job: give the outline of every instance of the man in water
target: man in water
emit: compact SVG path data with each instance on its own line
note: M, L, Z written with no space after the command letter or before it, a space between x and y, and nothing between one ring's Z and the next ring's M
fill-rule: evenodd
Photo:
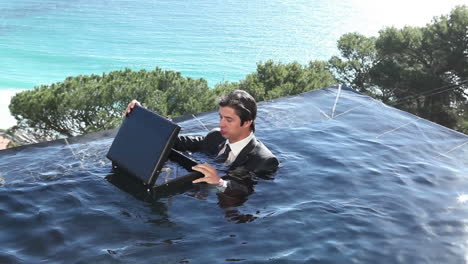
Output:
M219 104L219 129L210 131L206 136L179 136L174 145L174 149L181 151L202 152L211 155L216 155L216 161L222 162L229 167L225 176L221 177L216 169L208 163L200 164L192 168L205 176L196 180L192 183L199 183L203 182L214 185L221 191L230 195L249 195L253 190L253 186L255 182L255 177L271 173L277 169L279 164L278 160L264 144L255 138L254 134L255 130L255 122L257 111L257 105L255 100L248 92L241 90L236 90L221 98ZM128 106L125 114L129 114L135 105L140 103L134 99Z

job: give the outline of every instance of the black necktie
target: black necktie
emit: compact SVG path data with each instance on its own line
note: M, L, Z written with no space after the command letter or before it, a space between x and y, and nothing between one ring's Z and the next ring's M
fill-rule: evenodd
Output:
M223 153L216 157L216 161L222 163L224 163L227 159L231 150L229 144L226 144L226 145L225 149Z

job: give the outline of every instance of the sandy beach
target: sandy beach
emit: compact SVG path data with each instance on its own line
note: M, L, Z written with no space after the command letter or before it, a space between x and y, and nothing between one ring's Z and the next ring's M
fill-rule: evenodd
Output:
M12 90L0 90L0 129L7 129L15 125L16 121L11 115L8 107L10 103L11 98L17 93L23 91L21 90L16 90L10 89Z

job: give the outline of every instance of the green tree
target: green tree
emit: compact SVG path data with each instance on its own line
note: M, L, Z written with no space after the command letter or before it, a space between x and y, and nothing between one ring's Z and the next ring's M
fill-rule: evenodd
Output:
M68 77L62 82L37 87L33 90L22 92L13 97L9 107L12 114L18 121L17 129L23 129L39 138L55 138L61 136L73 136L115 127L120 124L123 111L131 100L137 97L146 107L163 115L180 115L188 113L206 111L213 108L214 96L210 91L205 80L199 79L184 78L178 72L166 71L157 68L152 71L143 70L136 72L129 69L122 71L115 71L108 74L72 77Z
M240 89L245 90L251 94L257 101L262 101L285 96L292 95L329 86L336 83L336 81L332 74L326 67L326 62L314 61L305 66L295 62L287 64L280 63L276 63L271 60L264 63L258 63L256 72L247 75L245 80L235 83L224 83L220 84L215 87L215 94L222 94L222 91L230 91L236 89Z
M334 56L328 61L330 70L332 70L339 82L349 85L361 92L376 95L375 91L373 89L372 81L370 75L371 70L378 61L375 45L376 37L367 37L358 33L347 33L340 38L337 43L338 50L340 51L341 58L337 56Z
M22 129L38 138L49 139L61 136L72 136L112 128L120 124L123 111L131 100L136 98L148 108L164 116L177 116L193 113L209 111L216 107L215 102L216 97L227 93L235 89L243 89L248 91L259 101L295 94L331 85L336 81L324 62L314 61L305 66L296 63L284 64L269 61L257 64L257 72L247 75L246 79L239 82L227 82L218 84L214 89L210 89L204 79L183 78L180 73L171 71L164 71L158 68L152 71L141 70L137 72L127 69L123 71L114 71L107 74L86 76L68 77L62 82L37 87L33 90L20 93L13 97L10 106L10 110L19 123L16 129Z
M432 22L424 27L405 27L401 29L391 27L381 30L377 38L367 37L357 33L351 33L343 35L338 42L338 48L342 57L332 57L329 61L329 67L335 74L339 81L349 84L358 90L369 94L397 107L451 128L456 128L461 130L466 119L466 112L468 80L467 51L468 43L468 7L460 6L453 9L449 15L434 18Z
M371 73L373 82L389 95L394 104L403 109L451 128L457 127L457 123L463 121L463 117L457 109L466 104L468 72L467 60L465 55L468 45L467 31L468 27L468 9L465 5L454 9L450 15L437 17L429 24L424 27L405 27L401 29L390 27L381 31L375 45L378 52L379 60Z

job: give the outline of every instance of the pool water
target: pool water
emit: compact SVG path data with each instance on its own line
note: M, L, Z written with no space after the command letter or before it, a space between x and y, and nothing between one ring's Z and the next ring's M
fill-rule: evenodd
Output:
M148 199L120 189L106 179L112 174L110 161L105 158L116 130L0 151L0 245L0 263L318 263L463 263L467 257L468 193L468 136L390 107L351 90L330 87L300 95L259 103L256 136L275 153L282 163L271 179L261 179L255 187L255 192L241 201L233 201L213 188L205 187L194 188L184 193L158 199ZM202 134L217 126L217 112L199 114L179 123L183 134ZM199 154L193 154L198 161L209 161L209 157ZM184 174L171 163L173 175Z

